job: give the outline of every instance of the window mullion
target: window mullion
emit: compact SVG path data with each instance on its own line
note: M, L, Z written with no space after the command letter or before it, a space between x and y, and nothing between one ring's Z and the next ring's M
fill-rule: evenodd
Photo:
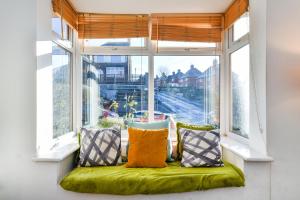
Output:
M149 74L148 89L148 105L149 121L153 121L154 119L154 58L153 54L152 54L148 56L148 70Z

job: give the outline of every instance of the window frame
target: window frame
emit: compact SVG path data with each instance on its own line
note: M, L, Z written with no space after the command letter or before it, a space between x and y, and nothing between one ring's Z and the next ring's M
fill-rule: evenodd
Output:
M154 57L157 56L218 56L220 64L220 82L221 80L221 69L223 65L224 55L222 49L224 44L220 43L217 43L216 47L201 47L197 48L191 47L193 48L179 47L169 47L161 48L157 51L155 42L157 41L152 41L150 37L144 39L146 43L144 47L106 47L108 46L100 47L83 47L84 42L82 40L80 41L81 47L80 56L87 55L108 55L131 56L148 56L148 74L149 72L148 79L149 77L148 86L148 105L149 121L154 121L154 101L155 103L154 97L155 93L154 89ZM220 103L223 99L220 92ZM220 104L220 120L221 118L221 102ZM82 84L80 88L82 90ZM221 125L221 119L220 121L220 127ZM220 90L221 92L221 85Z
M52 42L56 44L59 47L70 53L70 97L71 95L70 110L71 112L70 117L71 131L60 136L55 138L53 136L53 131L50 138L52 139L50 142L50 151L65 144L69 143L76 135L76 126L77 128L76 119L77 115L76 111L77 109L76 100L75 102L77 92L76 89L77 82L75 76L76 78L76 47L75 42L77 39L76 35L73 28L65 21L63 20L69 28L71 38L70 39L72 40L65 40L62 38L56 33L51 29L52 35ZM52 57L52 52L51 55Z
M52 36L52 41L53 41L65 49L66 49L72 53L73 50L74 52L74 43L75 41L74 36L75 36L73 28L63 19L59 19L68 27L68 34L70 38L70 40L66 40L64 39L52 29L51 28ZM56 17L60 18L60 17L54 14L53 15L51 19L54 17ZM52 23L51 21L51 25L52 27ZM63 25L62 26L63 28Z
M128 52L133 53L129 55L139 54L139 52L143 51L147 52L148 48L149 50L147 39L149 38L144 38L144 45L143 47L131 46L100 46L96 47L90 46L84 46L84 39L81 39L81 55L119 55L119 52L124 55Z
M171 53L176 53L174 54L181 53L195 55L211 53L216 54L216 52L222 52L222 43L216 43L216 47L159 47L157 50L157 41L153 40L151 42L152 51L153 51L157 54L163 55Z
M249 134L247 138L241 135L235 133L231 131L232 123L232 89L231 91L232 86L231 65L231 54L246 46L247 45L249 45L249 55L251 56L250 34L250 30L249 28L249 32L240 38L238 40L234 41L234 26L233 24L227 28L224 32L224 47L225 45L224 54L225 61L224 74L222 74L222 75L224 79L223 89L223 96L225 100L225 104L222 110L223 110L224 114L221 119L225 121L225 127L223 127L222 131L224 135L228 136L240 142L248 145L249 143L249 139L250 133L247 134ZM251 69L251 62L249 57L249 66ZM252 82L250 78L251 74L249 74L249 82ZM249 87L249 95L251 89ZM250 83L248 84L251 85Z

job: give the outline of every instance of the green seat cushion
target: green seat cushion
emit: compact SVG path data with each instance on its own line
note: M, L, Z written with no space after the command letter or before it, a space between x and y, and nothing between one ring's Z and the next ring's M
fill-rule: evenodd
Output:
M146 194L176 193L200 190L204 190L214 188L238 186L244 186L244 175L238 168L228 162L224 162L225 166L223 167L212 167L190 168L181 167L179 162L168 163L168 166L164 168L127 168L123 165L115 166L89 167L80 167L76 168L63 178L60 184L65 190L84 193L93 193L110 194L123 195Z

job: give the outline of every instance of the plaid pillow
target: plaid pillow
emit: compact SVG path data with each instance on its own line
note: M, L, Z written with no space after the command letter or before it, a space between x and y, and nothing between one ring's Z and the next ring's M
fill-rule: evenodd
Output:
M115 126L111 128L97 129L91 129L81 128L81 144L80 153L79 157L81 158L79 162L80 166L103 166L103 165L107 166L116 165L121 162L121 131L120 127Z
M181 163L183 167L215 167L224 166L221 157L220 136L218 132L212 131L191 130L191 129L180 128L182 139L183 151Z

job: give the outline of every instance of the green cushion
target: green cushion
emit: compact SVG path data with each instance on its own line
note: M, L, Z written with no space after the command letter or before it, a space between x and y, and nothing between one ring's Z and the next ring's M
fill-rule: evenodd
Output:
M177 149L176 147L177 155L177 160L181 160L182 158L182 154L183 150L182 146L181 137L179 132L179 128L185 128L193 130L196 130L209 131L214 129L214 126L210 125L192 125L179 122L176 123L177 137Z
M170 130L169 126L170 122L170 120L168 119L166 120L150 122L142 122L128 121L128 127L131 127L136 128L149 130L150 129L162 129L167 128ZM172 141L171 136L169 131L168 141L167 152L167 161L169 162L173 161L172 156L172 150L173 152L172 145ZM128 150L128 145L127 148Z
M84 193L92 193L111 194L122 195L145 194L175 193L209 189L214 188L238 186L244 186L244 176L240 169L225 161L225 167L213 167L191 168L187 168L181 167L179 162L171 162L164 168L127 168L123 165L115 166L91 167L79 167L75 169L62 180L60 184L65 190Z

